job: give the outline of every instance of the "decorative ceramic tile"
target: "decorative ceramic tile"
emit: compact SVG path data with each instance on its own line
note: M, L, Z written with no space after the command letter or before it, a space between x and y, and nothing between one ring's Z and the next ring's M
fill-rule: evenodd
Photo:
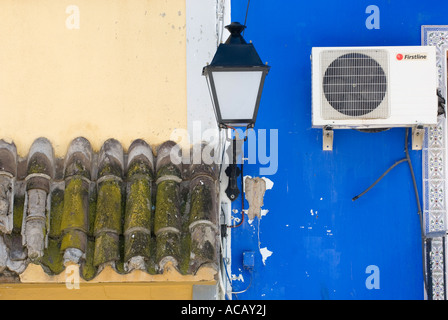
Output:
M427 147L430 148L443 148L444 137L444 133L443 128L441 123L436 126L429 127L427 131L428 135Z
M446 118L443 116L439 116L437 125L430 127L425 130L422 162L423 184L423 204L424 212L425 232L427 236L441 235L445 235L447 231L446 220L446 204L445 189L446 179L445 175L446 139ZM446 290L445 285L446 281L445 276L445 254L444 237L440 238L432 238L430 246L426 248L428 261L427 269L432 291L430 299L445 299L445 294ZM436 60L438 80L438 86L441 90L444 97L447 97L446 90L446 53L448 49L448 26L422 26L422 45L428 45L436 47Z
M444 289L444 285L443 274L438 274L432 277L432 299L435 300L444 300L445 298Z
M443 249L442 242L438 240L433 240L432 243L430 255L431 261L430 260L431 266L431 271L434 273L443 273L443 260L444 262L443 253Z
M428 238L426 249L429 250L428 259L429 264L427 268L430 274L430 283L431 295L430 299L437 300L444 300L446 295L445 284L445 244L445 237L438 237L436 238Z
M431 279L432 291L432 300L441 300L445 299L445 291L446 293L445 284L445 267L444 258L445 252L444 239L445 238L441 237L431 239L430 264Z
M445 220L445 212L443 211L437 211L431 210L433 211L425 211L424 213L426 221L426 227L427 233L435 233L439 234L444 232Z
M445 198L444 200L445 192L445 181L443 180L430 180L429 187L429 209L432 210L444 210L445 208Z
M429 151L428 156L428 161L427 165L428 165L429 174L428 178L431 180L438 179L444 179L444 149L437 149L429 148L428 151Z

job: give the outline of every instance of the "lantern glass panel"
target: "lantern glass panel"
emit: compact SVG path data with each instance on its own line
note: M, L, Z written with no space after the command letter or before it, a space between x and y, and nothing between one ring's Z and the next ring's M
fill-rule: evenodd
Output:
M218 72L213 72L213 79L216 91L217 98L222 120L225 122L227 120L251 120L253 119L263 73L262 71L222 71Z

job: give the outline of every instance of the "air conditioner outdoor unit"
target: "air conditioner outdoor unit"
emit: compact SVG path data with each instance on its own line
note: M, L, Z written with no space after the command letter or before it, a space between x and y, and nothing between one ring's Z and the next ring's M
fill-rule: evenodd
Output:
M435 47L429 46L399 46L395 47L312 47L312 124L313 128L323 128L323 150L332 150L333 129L367 129L401 127L413 127L413 149L421 149L424 126L436 125L438 104L437 95L437 76Z

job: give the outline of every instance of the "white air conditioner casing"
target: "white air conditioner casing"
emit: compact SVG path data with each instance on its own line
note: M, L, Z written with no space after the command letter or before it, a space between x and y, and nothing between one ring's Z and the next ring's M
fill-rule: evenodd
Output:
M398 46L395 47L312 47L312 126L316 128L353 128L357 129L424 126L437 124L437 112L438 108L436 56L435 47L429 46Z

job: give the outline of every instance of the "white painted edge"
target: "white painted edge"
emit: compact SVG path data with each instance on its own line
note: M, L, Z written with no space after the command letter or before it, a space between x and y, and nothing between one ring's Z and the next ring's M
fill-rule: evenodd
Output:
M228 36L228 31L224 29L225 25L230 24L231 8L231 0L218 0L214 1L206 0L186 0L186 37L187 81L187 126L191 144L201 142L202 133L206 130L211 129L217 129L216 121L210 96L205 77L201 75L203 67L210 63L216 51L218 44L218 37L225 41ZM193 128L193 127L200 127L201 134L193 134Z

